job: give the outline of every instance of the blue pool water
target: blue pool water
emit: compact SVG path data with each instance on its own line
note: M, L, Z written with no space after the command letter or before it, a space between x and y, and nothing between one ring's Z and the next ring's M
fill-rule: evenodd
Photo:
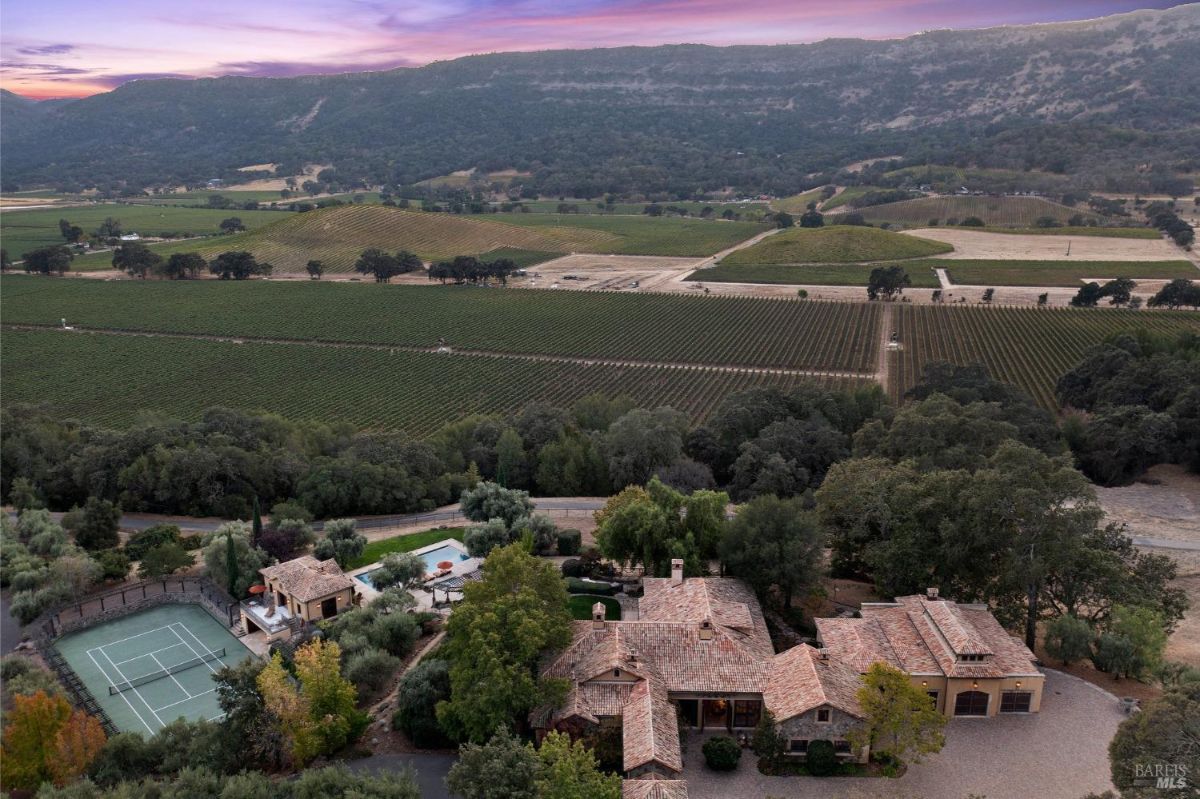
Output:
M443 545L443 546L419 555L425 563L427 573L436 572L438 563L444 561L456 562L468 560L470 556L452 545ZM357 580L374 587L371 577L375 569L355 575Z

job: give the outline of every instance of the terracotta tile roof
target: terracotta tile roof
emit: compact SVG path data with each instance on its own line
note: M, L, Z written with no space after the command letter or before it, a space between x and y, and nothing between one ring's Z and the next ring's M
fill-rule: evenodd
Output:
M565 677L576 683L585 682L618 667L640 677L659 680L670 692L761 692L767 680L770 658L748 650L743 642L722 627L714 627L710 641L699 638L699 624L644 621L606 622L603 630L594 630L591 622L576 622L574 642L547 666L543 673L552 677Z
M276 580L283 591L302 603L330 596L355 585L353 579L343 573L334 559L319 561L310 555L306 555L259 570L265 581Z
M640 779L622 781L622 799L688 799L687 785L686 781L680 780Z
M637 683L622 711L623 731L623 768L626 772L650 763L657 763L674 772L681 772L683 767L677 716L675 705L668 700L666 691L654 681L644 680Z
M828 705L855 717L862 718L862 711L856 694L862 684L859 671L831 656L822 659L820 652L807 644L802 644L775 656L772 662L771 674L764 695L765 705L781 722L819 707Z
M769 657L774 654L769 635L757 598L742 581L730 578L688 578L677 584L670 578L644 578L644 595L639 601L639 618L646 621L699 623L708 619L726 630L730 638L762 657Z
M985 606L962 605L946 600L931 601L919 596L898 597L894 603L870 603L863 605L861 619L817 619L818 636L831 656L864 673L873 661L883 661L912 675L933 674L965 678L991 678L1038 674L1033 655L1020 641L1007 633ZM960 662L958 655L982 655L982 662Z

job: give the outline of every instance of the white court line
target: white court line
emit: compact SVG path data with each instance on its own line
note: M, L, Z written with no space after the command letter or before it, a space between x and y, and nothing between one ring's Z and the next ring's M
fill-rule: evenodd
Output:
M166 674L177 686L185 695L189 699L193 697L188 690L183 687L175 677L158 659L154 654L150 655L159 666Z
M166 647L149 652L124 660L115 662L118 665L122 665L148 656L152 657L157 654L174 648L180 646L182 642L178 642Z
M177 622L169 625L180 640L208 667L213 674L217 673L218 669L214 668L211 662L203 659L203 657L213 654L216 650L208 649L190 630L187 626ZM203 656L188 644L186 642L177 630L173 628L179 626L190 635L193 640L205 651Z
M180 700L158 708L157 711L162 711L196 698L209 694L214 693L216 689L214 688L199 694L194 695L190 695L188 699Z
M165 726L163 721L136 688L132 686L128 689L136 694L143 704L155 717L161 726ZM117 666L113 664L114 670L115 668L122 681L127 683L130 681ZM104 647L98 647L99 650L111 664L112 660L104 650ZM118 691L124 695L125 691Z
M152 634L163 630L170 629L169 625L150 630L145 632L122 639L108 643L100 647L95 647L92 649L102 649Z
M135 708L123 692L118 692L119 694L139 720L146 728L152 736L155 732ZM88 649L87 654L104 677L109 683L109 685L115 687L115 683L105 669L103 669L92 653L93 650Z

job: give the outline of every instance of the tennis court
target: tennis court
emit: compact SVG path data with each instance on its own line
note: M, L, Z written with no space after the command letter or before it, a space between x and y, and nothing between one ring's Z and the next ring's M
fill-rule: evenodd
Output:
M202 608L192 604L166 604L64 636L54 645L119 729L151 735L179 716L189 720L221 718L222 712L216 698L212 676L224 666L236 664L254 655L233 635Z

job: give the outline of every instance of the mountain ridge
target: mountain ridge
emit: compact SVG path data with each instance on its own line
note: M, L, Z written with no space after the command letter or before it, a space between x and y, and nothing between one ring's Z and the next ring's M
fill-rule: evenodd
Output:
M471 167L486 171L511 167L535 173L529 183L542 193L593 196L607 192L661 192L681 196L725 188L783 194L803 187L807 176L862 158L897 152L909 160L1042 169L1100 182L1115 170L1134 173L1147 162L1162 173L1186 172L1200 155L1200 103L1187 88L1186 76L1200 71L1200 4L1159 11L1145 10L1087 21L965 30L935 30L891 40L831 39L805 44L711 46L694 44L483 54L393 70L280 78L226 77L133 81L106 93L40 110L2 99L6 177L23 182L66 182L147 186L202 182L250 163L332 163L344 183L407 183Z

